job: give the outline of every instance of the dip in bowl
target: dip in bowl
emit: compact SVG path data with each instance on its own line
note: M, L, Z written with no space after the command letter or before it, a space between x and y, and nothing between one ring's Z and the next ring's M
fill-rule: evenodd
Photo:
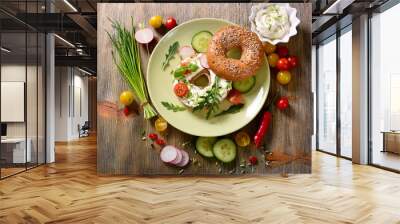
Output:
M296 16L297 10L294 8L290 7L289 3L280 4L274 3L262 3L252 7L251 12L249 19L251 23L251 30L257 34L261 41L268 42L275 45L279 43L287 43L291 37L297 34L296 26L301 22Z

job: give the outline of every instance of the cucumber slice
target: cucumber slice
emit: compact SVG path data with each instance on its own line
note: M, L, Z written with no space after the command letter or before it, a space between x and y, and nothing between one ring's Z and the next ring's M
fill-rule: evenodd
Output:
M205 157L210 158L214 157L213 150L212 151L213 146L217 139L214 137L198 137L196 141L196 149L201 155Z
M227 138L223 139L222 139L216 142L213 147L213 152L216 158L222 162L224 163L228 163L233 161L236 157L236 146L234 142L230 139Z
M243 80L235 81L233 83L233 88L237 90L242 93L246 93L250 91L252 89L256 82L256 78L253 76L252 76L248 78Z
M211 32L207 31L201 31L197 33L192 37L192 39L191 44L194 50L195 49L197 52L202 53L207 52L208 46L211 39L213 35Z

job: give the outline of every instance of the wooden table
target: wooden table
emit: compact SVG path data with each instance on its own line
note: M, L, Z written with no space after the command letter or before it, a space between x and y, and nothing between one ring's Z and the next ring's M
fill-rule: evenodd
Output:
M130 27L131 15L136 22L147 22L152 15L173 16L181 23L196 18L209 17L225 19L250 28L248 17L253 3L191 3L187 4L175 3L100 3L98 9L98 124L97 170L100 175L177 175L180 170L174 167L168 166L161 162L157 149L152 149L150 140L142 141L142 134L143 130L147 133L153 132L153 121L145 121L142 114L126 117L112 112L118 102L120 92L129 88L118 73L112 61L111 51L112 47L105 31L112 31L110 19L123 22L126 26ZM222 166L214 160L205 160L194 152L193 145L184 147L189 154L199 162L188 166L181 175L188 175L192 176L201 175L261 175L273 173L311 173L311 140L313 124L313 102L311 90L311 4L307 3L290 4L298 9L298 16L301 21L297 36L293 37L288 45L290 53L298 56L300 66L293 70L293 79L288 86L281 86L275 82L275 73L271 74L271 93L288 96L291 103L290 110L283 112L277 111L276 107L272 108L273 120L270 130L265 138L265 151L273 152L268 158L270 162L267 167L263 159L264 150L247 149L238 151L239 155L237 160L229 165ZM182 143L195 139L169 126L167 142L181 147ZM244 169L240 167L240 158L246 159L251 155L257 155L259 159L258 165ZM244 128L250 135L254 135L260 121L260 115ZM142 47L142 69L146 71L148 56L146 50Z

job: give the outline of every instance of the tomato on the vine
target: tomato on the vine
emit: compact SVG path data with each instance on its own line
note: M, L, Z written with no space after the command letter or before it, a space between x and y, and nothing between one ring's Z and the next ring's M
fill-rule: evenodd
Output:
M249 145L250 143L250 139L249 135L245 132L243 131L238 132L235 136L235 141L237 145L241 147L245 147Z
M278 109L283 111L284 110L288 108L289 106L289 101L287 97L283 96L284 97L280 97L276 103L276 105Z
M151 133L147 136L152 140L157 140L158 139L158 135L155 133Z
M162 25L162 17L158 15L156 16L154 16L150 18L149 22L150 26L152 26L153 28L157 28L156 29L161 27Z
M256 156L250 156L249 159L249 163L252 165L257 165L258 161L258 160Z
M182 82L178 82L180 83L175 84L174 89L174 93L179 97L183 97L187 95L189 91L189 90L188 86L184 83Z
M281 85L285 85L288 84L291 80L291 73L288 71L281 71L279 72L278 72L277 76L277 80Z
M168 125L167 121L164 118L160 117L155 121L155 128L157 132L163 132L167 129Z
M123 110L124 115L127 116L130 114L130 111L128 106L125 106Z
M160 139L158 139L155 141L157 145L164 146L166 143L164 139L158 138Z
M168 17L164 25L168 30L170 30L174 28L177 24L176 20L172 17Z
M289 56L287 59L289 64L291 68L293 68L297 67L298 63L298 60L296 56Z
M273 68L276 67L278 60L279 62L279 58L278 54L274 53L272 53L268 55L267 58L269 65L269 66Z
M288 70L290 69L290 65L288 59L284 58L280 58L277 62L276 66L279 70L283 71L281 70Z
M276 48L276 46L268 42L267 42L263 44L264 52L265 50L266 54L270 54L274 52L275 52Z
M128 90L127 91L123 91L120 95L119 99L122 104L126 106L128 106L133 103L134 99L134 96L132 92Z
M278 46L276 52L277 50L277 53L281 58L286 57L289 53L289 51L287 47L285 46Z

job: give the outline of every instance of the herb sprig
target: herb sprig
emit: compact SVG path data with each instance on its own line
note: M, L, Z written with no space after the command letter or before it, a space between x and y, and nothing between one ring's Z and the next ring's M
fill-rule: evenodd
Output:
M207 119L209 118L211 114L219 109L219 105L221 97L221 95L219 92L220 87L219 86L219 79L220 78L216 77L215 82L212 86L212 88L205 93L207 94L201 97L200 96L201 101L197 106L193 108L193 112L198 111L204 110L207 111L206 118Z
M167 102L163 101L161 103L165 108L174 112L177 112L186 110L186 108L182 106Z
M139 49L138 44L134 37L136 31L133 22L133 17L132 20L132 25L130 29L124 27L121 23L116 21L112 21L112 26L114 30L113 34L107 32L113 46L112 55L113 60L120 74L125 80L133 91L143 108L144 114L144 119L149 119L157 115L156 111L150 103L149 95L148 94L143 73L141 67L141 62Z
M166 57L163 63L162 64L162 69L165 70L165 69L169 64L170 60L173 58L177 51L179 47L179 43L180 42L176 41L171 45L170 46L166 55L164 56Z

